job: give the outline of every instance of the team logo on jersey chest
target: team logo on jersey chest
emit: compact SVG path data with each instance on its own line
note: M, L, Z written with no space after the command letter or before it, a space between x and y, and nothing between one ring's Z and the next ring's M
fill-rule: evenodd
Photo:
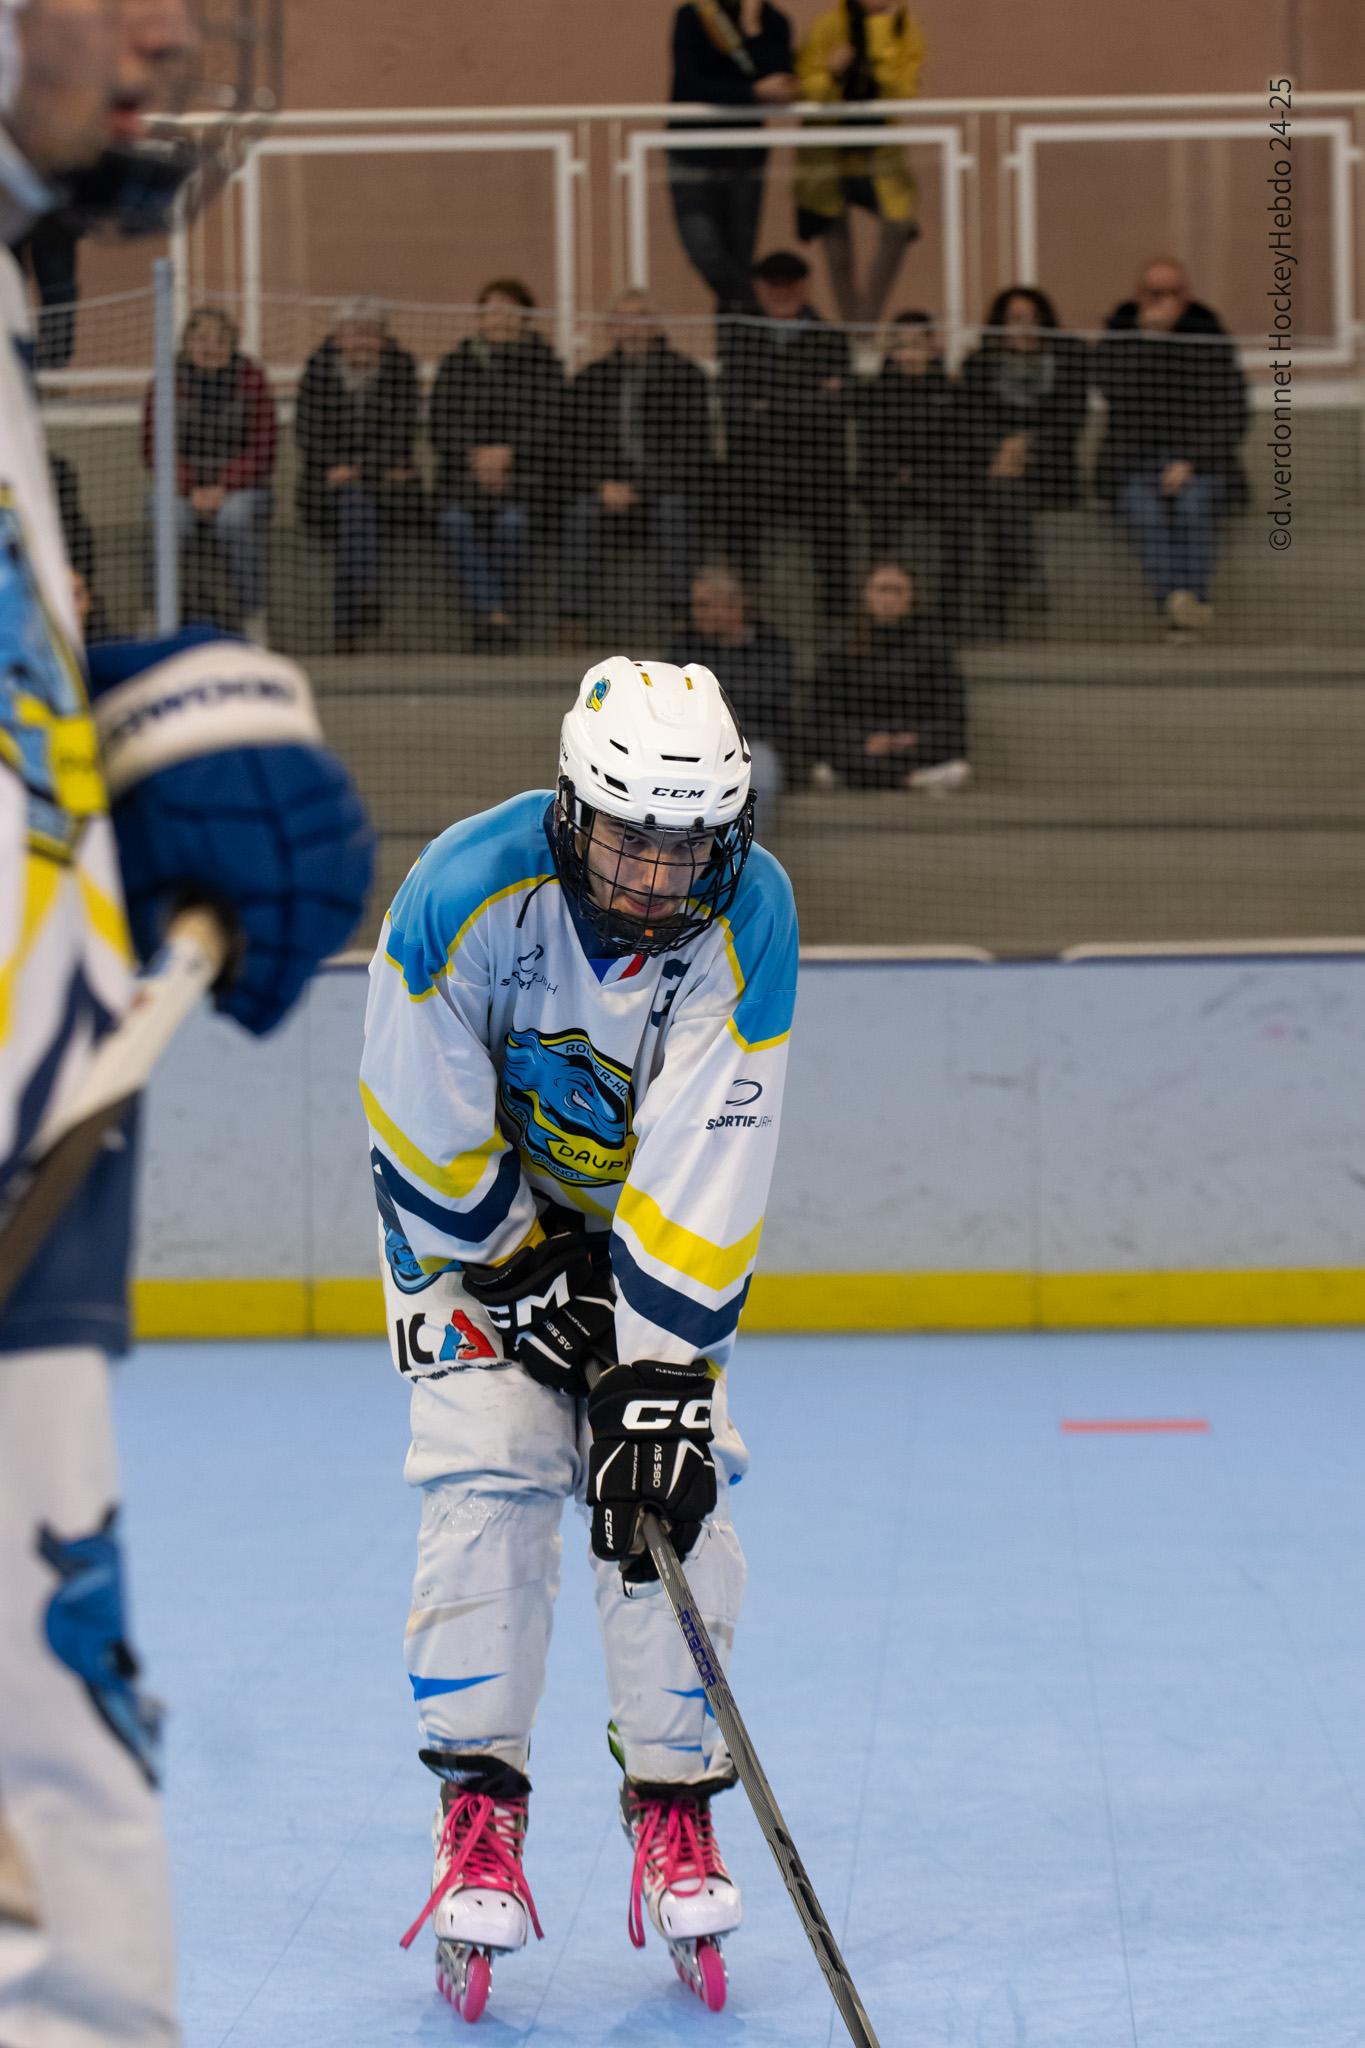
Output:
M498 1097L505 1120L516 1128L520 1148L529 1165L571 1186L586 1187L625 1181L636 1144L633 1128L633 1088L629 1070L598 1052L584 1031L576 1029L550 1034L528 1030L507 1034Z

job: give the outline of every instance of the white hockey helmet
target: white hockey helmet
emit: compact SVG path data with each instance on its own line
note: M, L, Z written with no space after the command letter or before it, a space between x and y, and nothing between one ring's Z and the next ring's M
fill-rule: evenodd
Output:
M562 726L554 841L561 882L609 950L661 952L685 943L730 908L754 834L750 756L727 698L713 672L704 666L639 661L616 654L586 671ZM653 880L642 873L653 849Z

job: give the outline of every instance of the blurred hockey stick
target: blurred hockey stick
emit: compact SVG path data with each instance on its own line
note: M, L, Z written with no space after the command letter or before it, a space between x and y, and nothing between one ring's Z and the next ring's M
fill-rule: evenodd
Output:
M43 1125L0 1196L0 1310L4 1307L46 1239L90 1171L108 1134L118 1125L129 1103L144 1087L157 1060L184 1019L221 974L231 952L231 937L217 912L195 905L174 917L162 949L138 981L132 1004L118 1026L99 1042L78 1090L60 1114Z
M858 2048L880 2048L876 2036L750 1738L664 1522L647 1509L640 1516L643 1538L739 1777L849 2035Z

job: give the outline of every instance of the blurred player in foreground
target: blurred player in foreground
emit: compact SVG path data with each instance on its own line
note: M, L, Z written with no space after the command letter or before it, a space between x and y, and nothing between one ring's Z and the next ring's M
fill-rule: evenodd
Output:
M381 1226L385 1296L395 1364L411 1381L411 1444L404 1475L424 1496L407 1651L424 1761L441 1779L433 1893L404 1944L433 1916L441 1990L471 2020L484 2006L492 1957L541 1931L523 1865L531 1728L543 1686L566 1497L586 1502L632 1873L628 1927L642 1947L644 1902L684 1981L714 2009L726 1995L719 1940L740 1923L740 1897L716 1846L709 1801L735 1774L648 1556L633 1556L642 1505L666 1518L713 1639L729 1653L739 1612L745 1565L725 1500L748 1457L727 1412L725 1373L757 1249L776 1147L797 967L796 915L786 874L753 840L749 754L713 672L614 656L588 671L563 722L557 790L530 792L449 829L428 846L397 894L372 965L362 1076ZM589 1393L591 1361L610 1366Z
M136 952L148 954L178 900L210 897L237 928L240 958L220 1006L252 1032L270 1030L360 914L372 864L371 839L354 789L322 744L305 677L277 656L199 632L148 645L110 644L83 671L76 603L32 385L24 287L7 251L0 266L0 657L0 1190L47 1119L70 1101L97 1044L129 1006ZM134 1130L107 1149L0 1314L0 2042L7 2048L159 2048L178 2040L164 1850L156 1787L156 1712L140 1693L124 1622L107 1358L125 1348ZM164 229L167 201L195 164L189 152L144 136L147 117L178 103L195 59L194 31L180 0L0 0L0 212L7 244L58 205L86 226Z

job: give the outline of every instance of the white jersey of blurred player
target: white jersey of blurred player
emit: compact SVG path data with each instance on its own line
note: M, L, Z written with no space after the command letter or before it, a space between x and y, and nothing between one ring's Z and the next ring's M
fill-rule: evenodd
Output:
M106 1151L0 1316L0 2040L6 2048L159 2048L178 2040L166 1859L153 1777L154 1716L136 1691L136 1668L124 1640L107 1354L123 1347L133 1145ZM78 1084L96 1039L125 1011L134 964L116 854L82 670L73 586L36 403L26 289L9 247L0 250L0 1077L0 1179ZM167 75L183 71L194 41L183 1L0 0L0 236L12 243L61 195L46 180L89 167L111 146L135 153L139 110L165 104Z
M449 829L427 848L397 894L372 963L361 1088L370 1127L391 1349L412 1390L407 1480L425 1491L406 1653L425 1760L438 1770L481 1757L525 1773L557 1592L562 1501L583 1494L586 1450L582 1408L506 1361L497 1331L460 1281L460 1266L502 1263L569 1209L610 1252L620 1359L728 1362L757 1251L777 1141L797 964L796 917L788 878L767 852L748 848L748 758L712 674L616 657L588 671L565 721L558 794L535 790ZM728 1781L729 1761L682 1639L657 1584L626 1599L616 1565L593 1558L616 1749L629 1780L668 1786ZM713 1409L720 1500L687 1564L711 1636L729 1652L740 1608L745 1565L725 1499L747 1456L727 1413L722 1373ZM655 869L650 833L632 834L631 819L675 833L678 866Z
M9 2048L93 2048L93 2043L164 2043L176 2039L167 1875L143 1717L129 1673L74 1670L52 1637L78 1634L82 1606L103 1606L107 1649L122 1641L118 1556L110 1516L119 1496L108 1401L106 1352L120 1343L122 1277L129 1223L131 1148L107 1153L4 1317L0 1372L0 2040ZM22 277L7 248L0 257L0 623L5 671L0 729L0 1161L7 1167L79 1081L96 1035L127 1007L133 969L118 868L81 672L73 587L31 381L28 309ZM0 194L11 233L45 203L41 178L0 132ZM100 80L99 43L117 37L100 6L62 18L72 53ZM42 11L27 25L0 11L2 122L16 99L11 61L26 26L37 31L36 62L44 63ZM60 111L75 125L91 117L78 89ZM30 1645L47 1639L54 1654L35 1659Z

